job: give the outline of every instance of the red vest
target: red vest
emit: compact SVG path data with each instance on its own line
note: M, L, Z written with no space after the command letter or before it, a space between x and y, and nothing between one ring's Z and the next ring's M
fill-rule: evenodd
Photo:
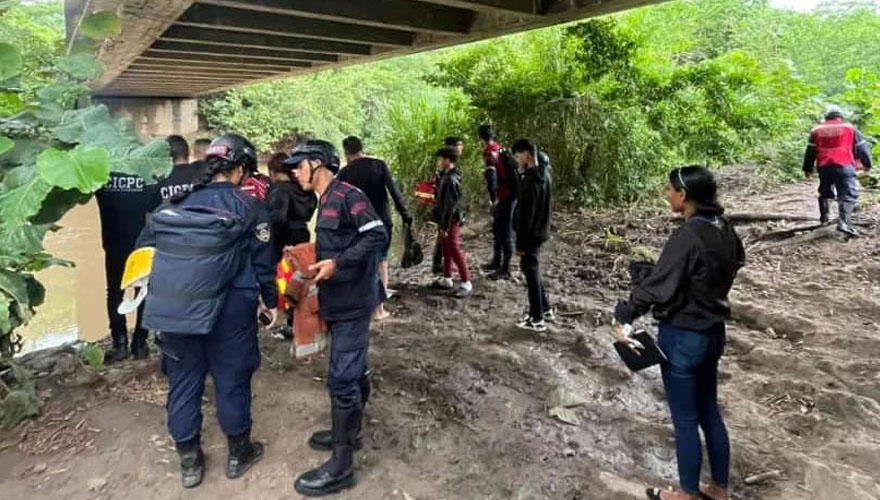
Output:
M855 164L853 152L855 141L855 128L841 119L833 119L819 125L812 130L810 136L810 144L814 146L816 151L816 163L819 168L830 166L851 166Z

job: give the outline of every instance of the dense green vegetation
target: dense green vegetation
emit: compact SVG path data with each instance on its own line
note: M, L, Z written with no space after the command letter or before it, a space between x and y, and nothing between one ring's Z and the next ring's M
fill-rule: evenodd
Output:
M51 266L73 264L55 259L43 249L42 241L47 232L60 229L56 226L66 212L79 203L84 203L107 182L111 171L137 173L149 181L170 168L167 143L162 139L143 146L138 143L130 123L114 120L105 106L82 106L73 110L73 102L88 95L89 88L83 84L101 74L101 67L95 55L98 46L105 38L120 35L121 24L114 14L100 11L84 19L80 26L81 38L67 51L62 40L45 28L59 19L57 5L21 5L4 0L0 4L0 33L11 36L0 40L0 192L0 358L15 354L16 341L11 333L20 326L27 323L44 299L45 291L33 273Z
M337 142L351 132L365 137L372 152L386 156L405 185L430 176L433 152L445 135L464 135L471 144L465 163L473 194L480 194L474 129L483 120L496 124L506 142L529 135L551 154L562 199L579 204L631 203L654 191L662 174L677 163L696 162L717 166L737 162L756 162L768 178L783 179L798 174L806 134L827 102L845 104L864 131L880 139L877 71L880 66L880 19L873 1L833 1L808 14L772 9L766 0L681 0L592 21L530 32L443 51L239 89L207 100L202 108L211 124L218 129L236 129L250 135L265 149L292 131L309 132Z

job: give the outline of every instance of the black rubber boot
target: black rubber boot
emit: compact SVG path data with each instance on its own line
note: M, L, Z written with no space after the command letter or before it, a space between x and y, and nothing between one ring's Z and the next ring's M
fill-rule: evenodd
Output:
M820 223L824 225L829 222L830 206L830 200L826 199L819 199Z
M839 208L839 219L837 229L845 234L854 237L859 235L852 223L852 217L856 204L852 202L838 202Z
M308 443L311 448L320 451L332 451L333 444L332 435L332 431L328 429L315 432L310 438ZM361 378L359 383L361 392L361 398L364 409L369 400L371 392L370 374L369 372ZM354 445L355 450L362 450L362 422L359 421L356 431Z
M143 360L148 359L150 355L150 351L147 340L148 336L147 332L136 332L133 336L131 347L131 356L136 360Z
M332 420L332 455L327 462L315 469L307 472L297 478L294 485L296 491L304 496L315 497L326 496L352 487L356 484L353 465L354 441L362 416L362 411L358 408L342 408L338 400L334 399L331 406Z
M249 432L238 436L228 436L228 456L226 472L227 478L232 479L240 478L256 463L262 458L263 452L263 446L261 442L251 441Z
M492 261L488 263L481 266L481 269L486 272L490 272L497 271L501 268L501 259L499 255L494 255Z
M200 439L196 439L188 443L175 443L180 460L182 486L187 489L196 487L200 485L203 479L204 473L204 455L200 446Z
M104 363L109 365L110 364L117 363L126 360L130 354L128 344L127 334L123 332L124 333L113 333L113 345L111 349L104 354Z

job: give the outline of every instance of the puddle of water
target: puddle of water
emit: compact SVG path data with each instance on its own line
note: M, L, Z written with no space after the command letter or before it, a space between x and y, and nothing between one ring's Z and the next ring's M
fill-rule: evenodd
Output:
M104 255L101 245L99 216L95 200L86 205L78 206L66 214L59 224L63 228L56 232L47 234L44 243L46 250L55 256L75 262L75 268L50 268L37 273L37 278L46 288L46 300L29 324L17 332L22 335L24 342L22 353L56 346L76 340L97 341L108 335L105 305L105 281L103 261Z

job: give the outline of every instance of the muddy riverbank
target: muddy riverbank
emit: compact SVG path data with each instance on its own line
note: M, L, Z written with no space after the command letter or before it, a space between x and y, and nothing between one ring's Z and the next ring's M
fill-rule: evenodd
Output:
M360 487L337 498L370 500L487 499L642 499L644 486L673 484L676 476L671 427L657 368L632 376L618 360L610 344L609 311L627 289L626 271L630 256L656 252L675 224L662 208L608 214L568 214L557 217L554 236L545 253L547 288L562 314L546 335L519 332L511 326L526 302L523 284L477 280L474 296L463 302L427 290L427 265L406 272L395 269L392 282L400 294L388 305L395 318L374 327L371 349L375 394L367 410L366 445L358 455ZM730 323L728 352L722 364L721 398L732 438L734 499L796 499L880 499L880 244L880 210L873 192L859 216L865 237L843 242L830 230L789 231L814 224L796 218L815 214L814 185L795 184L764 191L749 185L747 171L737 168L723 173L727 203L734 214L750 214L739 227L749 250L749 263L738 280L733 296L735 319ZM175 453L164 429L164 380L157 374L155 357L96 374L79 365L73 353L34 356L30 364L47 375L37 378L44 416L0 437L0 488L3 498L57 499L279 499L294 498L292 476L326 458L305 446L310 432L328 421L328 403L323 389L324 359L299 366L288 358L288 345L263 337L263 365L254 382L254 436L267 442L267 456L244 480L228 481L222 474L226 448L207 403L204 435L209 471L204 485L191 493L180 490ZM488 256L490 239L483 225L468 226L464 244L474 268ZM548 415L548 398L568 397L574 408L562 416L568 423ZM746 477L779 470L765 481L747 486Z

